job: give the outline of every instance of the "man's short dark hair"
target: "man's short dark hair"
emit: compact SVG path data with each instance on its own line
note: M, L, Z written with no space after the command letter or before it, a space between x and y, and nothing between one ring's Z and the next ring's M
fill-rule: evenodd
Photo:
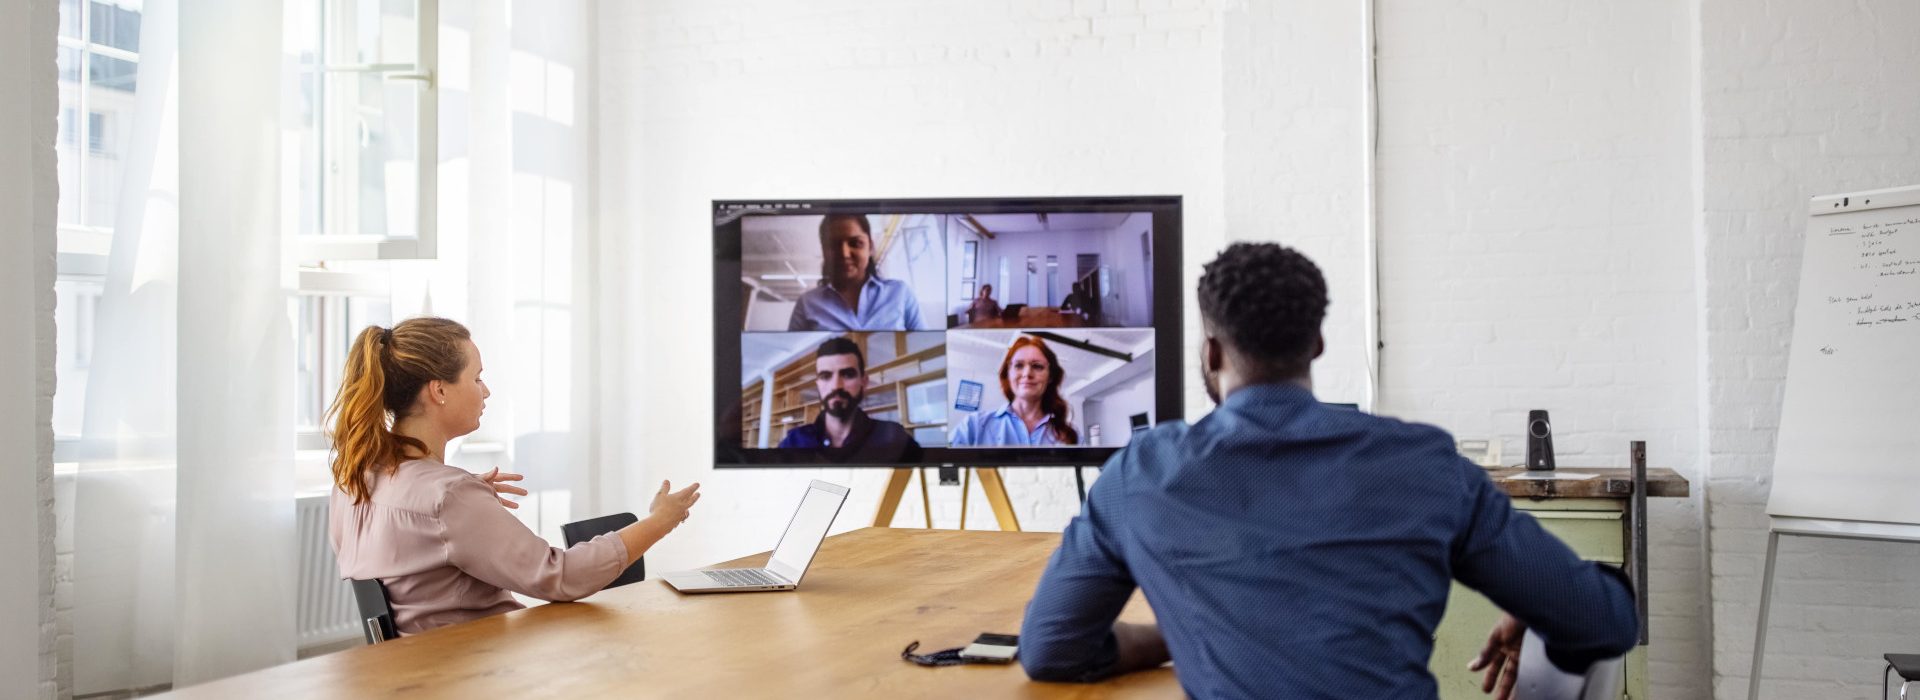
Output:
M863 353L858 344L846 337L833 337L822 343L818 348L816 354L816 359L833 355L850 354L856 357L856 363L863 375L866 369Z
M1276 379L1289 379L1307 374L1328 304L1327 285L1317 265L1297 251L1274 243L1244 243L1235 243L1206 265L1198 286L1198 303L1205 324L1243 358L1257 365L1251 369Z

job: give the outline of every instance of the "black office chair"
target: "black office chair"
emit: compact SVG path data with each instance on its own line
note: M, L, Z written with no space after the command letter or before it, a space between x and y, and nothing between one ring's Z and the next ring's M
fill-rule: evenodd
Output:
M1543 640L1533 630L1528 630L1524 638L1519 670L1513 693L1514 700L1612 700L1620 696L1620 688L1624 680L1624 656L1594 662L1584 674L1577 675L1566 673L1555 667L1547 657Z
M360 580L351 580L352 589L367 642L371 645L399 637L395 626L393 610L383 584L378 579Z
M1881 697L1885 698L1888 693L1888 673L1898 674L1903 681L1900 687L1899 697L1903 700L1907 697L1907 688L1910 683L1920 679L1920 654L1898 654L1891 653L1883 655L1888 664L1883 673L1883 691Z
M633 513L619 513L566 524L561 529L567 548L603 534L614 532L628 525L638 522L638 518ZM609 585L605 588L612 588L644 580L644 558L639 558Z

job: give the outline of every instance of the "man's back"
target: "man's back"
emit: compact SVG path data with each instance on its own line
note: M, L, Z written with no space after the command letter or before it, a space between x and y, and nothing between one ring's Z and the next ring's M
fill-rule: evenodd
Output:
M1186 690L1195 697L1434 697L1436 686L1426 667L1452 579L1459 578L1537 628L1563 660L1576 661L1613 655L1633 643L1634 605L1623 581L1578 557L1527 517L1516 513L1480 470L1459 457L1443 430L1322 406L1302 387L1270 383L1237 390L1215 413L1191 426L1173 423L1140 436L1106 466L1083 512L1069 528L1029 610L1022 642L1023 661L1034 678L1091 681L1113 663L1107 628L1135 584L1145 590Z

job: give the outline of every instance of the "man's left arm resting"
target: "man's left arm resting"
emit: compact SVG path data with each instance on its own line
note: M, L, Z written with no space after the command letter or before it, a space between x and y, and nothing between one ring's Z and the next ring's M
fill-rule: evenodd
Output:
M1156 623L1141 624L1116 622L1113 629L1118 648L1118 657L1113 671L1115 675L1156 668L1171 660L1165 640Z
M1069 525L1029 605L1022 629L1019 658L1030 678L1043 681L1066 682L1093 682L1126 672L1157 667L1169 660L1165 643L1156 625L1116 623L1117 618L1136 588L1135 581L1095 530L1094 501L1090 494L1086 513L1075 518Z

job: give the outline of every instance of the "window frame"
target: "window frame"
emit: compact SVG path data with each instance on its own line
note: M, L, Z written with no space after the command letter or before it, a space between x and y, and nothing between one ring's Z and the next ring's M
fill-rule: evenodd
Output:
M137 72L141 59L141 53L93 41L93 3L89 0L75 0L73 10L78 16L74 37L56 30L56 50L67 49L76 51L78 63L74 68L75 100L60 105L61 117L67 117L56 137L56 155L65 147L66 156L73 158L73 221L61 220L56 206L56 276L61 279L105 283L107 275L108 257L113 240L113 226L88 223L86 219L89 203L89 158L95 156L92 93L95 88L92 63L96 54L132 64ZM89 444L83 435L57 433L54 437L53 462L62 463L107 459L111 450L99 443ZM85 330L91 337L95 333L96 314ZM69 146L65 138L70 128L73 137Z
M90 446L82 433L54 433L53 461L57 463L75 463L83 461L97 461L111 457L111 450L97 441ZM105 256L79 256L70 262L68 254L61 253L56 277L60 281L77 281L104 283ZM97 338L95 327L98 317L97 299L94 307L88 310L91 317L82 322L74 329L77 335L83 330L89 336L85 341L76 340L75 350L84 349L90 366L92 353L91 342Z
M91 93L93 89L92 63L95 54L133 64L136 72L141 61L139 53L93 41L93 0L76 0L77 37L56 32L57 48L75 50L80 58L75 70L76 99L70 106L73 116L63 126L62 133L57 135L56 147L64 141L65 129L72 129L73 141L67 149L74 159L74 221L57 221L56 249L58 254L57 271L63 276L105 276L106 258L111 245L114 228L110 225L87 224L86 218L89 202L88 159L95 154ZM69 106L62 104L61 112L64 117Z
M416 190L415 235L406 237L377 234L354 234L333 232L340 217L329 217L324 213L334 208L325 171L330 160L327 133L340 128L323 102L315 122L321 138L319 193L323 224L321 234L289 233L296 259L304 261L369 260L416 260L437 258L438 152L438 0L415 0L416 60L411 63L332 63L338 41L349 33L335 29L350 22L353 0L319 0L322 16L317 60L320 80L316 88L326 95L325 77L340 74L379 74L386 80L418 81L421 85L416 96L417 146L414 161L414 178Z
M343 73L377 73L387 80L416 81L421 85L416 94L417 146L414 162L417 193L416 236L354 235L299 235L296 230L283 232L294 261L316 262L363 260L436 260L439 150L437 69L439 17L438 0L415 0L416 59L413 63L333 64L326 61L332 52L321 51L316 75ZM138 70L141 53L94 41L92 0L75 0L73 7L78 16L73 37L63 30L55 33L57 47L77 53L74 99L60 106L74 115L64 126L73 131L70 144L58 133L56 145L65 149L62 155L74 159L74 188L63 196L75 197L72 220L57 220L57 273L61 278L105 282L114 236L114 224L88 224L88 159L93 153L93 62L96 55L128 62ZM346 272L301 267L292 300L307 296L374 297L392 302L391 271ZM55 462L74 462L100 458L105 445L90 445L79 435L55 435ZM328 450L323 414L318 426L296 426L296 450ZM353 0L304 0L318 3L324 29L350 16ZM467 453L502 449L498 443L477 441L465 445ZM317 192L318 206L327 207L324 190ZM328 39L323 28L322 49Z
M415 0L415 61L410 63L336 63L331 59L350 49L351 34L340 28L351 24L354 0L297 0L289 5L318 4L320 32L316 40L315 69L311 69L322 101L313 123L321 138L315 206L321 211L322 223L319 234L302 234L297 228L285 232L294 259L312 267L299 267L293 301L297 303L310 296L346 301L357 297L393 300L391 271L342 271L325 269L328 262L383 260L437 260L439 138L438 119L438 0ZM345 178L329 178L324 172L332 161L328 135L342 128L325 102L328 77L343 74L380 74L385 80L417 81L414 174L416 201L414 236L339 233L337 228L357 210L340 206L330 191ZM321 405L314 425L304 425L297 417L306 407L296 405L295 450L300 459L331 450L326 424L327 394L336 387L345 362L323 341L314 378ZM324 306L311 329L296 311L294 318L303 333L323 333L336 314L346 314L345 308L328 312ZM296 337L296 353L305 352ZM293 381L304 381L296 370Z
M314 327L309 327L296 313L295 320L302 332L324 332L332 327L346 328L345 304L354 299L375 299L391 301L392 295L390 277L383 272L347 272L318 269L300 269L292 302L299 303L308 298L318 298L324 301L340 300L343 308L333 309L323 306ZM313 425L305 425L297 418L303 407L296 406L295 435L296 451L330 450L330 443L326 433L327 393L337 387L345 366L345 354L323 340L319 349L318 366L314 376L316 395L322 398ZM295 338L295 353L304 352L299 338ZM299 387L295 388L294 397L299 402ZM294 381L301 381L297 369Z

